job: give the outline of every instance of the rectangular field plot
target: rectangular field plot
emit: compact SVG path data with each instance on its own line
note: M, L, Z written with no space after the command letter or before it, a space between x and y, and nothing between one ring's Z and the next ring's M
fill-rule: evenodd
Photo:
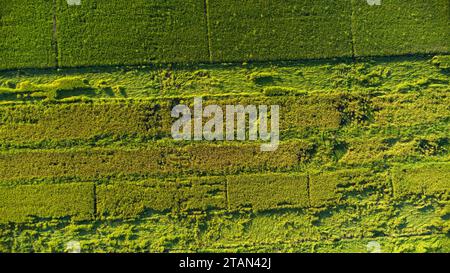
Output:
M0 144L13 143L19 144L47 141L89 140L89 139L113 136L138 136L153 137L163 133L169 134L171 129L163 128L163 121L162 114L170 115L170 110L152 111L156 109L165 107L161 104L155 104L148 102L133 103L121 102L114 102L110 103L86 103L38 105L34 104L26 105L17 105L9 107L0 107L0 116L4 122L0 126Z
M165 212L172 211L201 211L214 209L221 210L226 209L225 178L207 177L202 178L197 178L166 180L155 180L140 182L120 182L108 185L99 185L97 188L97 210L102 217L119 218L126 218L138 216L147 211Z
M113 148L59 149L37 150L18 150L0 153L0 181L18 181L22 179L76 177L91 178L97 178L111 175L116 176L122 175L141 176L152 176L182 174L230 174L253 170L269 171L284 170L290 170L298 167L300 156L307 157L311 147L310 143L299 141L281 143L278 149L274 153L261 152L258 144L239 144L216 145L203 143L177 147L167 142L162 146L155 145L142 147L138 149Z
M412 0L408 1L400 0L382 0L381 5L369 6L366 1L360 0L353 0L354 8L353 25L354 31L355 52L356 56L371 56L398 55L422 53L438 53L450 51L450 2L447 0Z
M33 68L54 67L56 64L56 56L55 49L53 45L53 8L52 1L44 0L0 0L0 69Z
M231 210L236 210L248 208L256 211L281 208L307 207L309 205L307 183L307 176L300 174L276 174L260 175L256 174L254 175L231 176L227 178L228 182L228 197Z
M437 163L408 166L398 166L393 171L393 179L394 193L396 197L400 197L408 195L419 194L428 195L441 194L445 194L448 196L450 192L450 163L446 162L444 163Z
M339 0L322 0L318 1L304 0L276 0L272 1L256 0L245 1L235 0L208 0L208 9L211 51L213 61L218 62L254 60L258 61L277 60L287 60L338 57L352 57L351 34L351 2Z
M341 98L342 94L316 94L305 96L291 96L283 94L284 95L270 96L221 98L220 100L208 99L208 105L218 105L225 109L227 105L280 105L280 128L281 134L290 131L320 130L335 129L339 128L342 122L342 114L338 109Z
M58 0L58 38L60 65L64 67L96 65L145 64L157 62L203 62L209 60L204 4L203 0L136 0L132 1L112 0L83 0L80 6L69 6L66 0Z
M91 220L94 214L94 192L92 183L73 183L75 184L37 185L26 185L11 187L0 187L0 223L15 222L21 222L37 218L53 218L72 217L76 220Z
M42 142L48 142L61 143L65 141L89 141L93 139L105 139L111 137L141 137L157 139L171 137L171 126L176 119L171 117L171 107L175 101L171 99L160 99L144 101L114 101L95 103L70 103L48 104L4 105L0 107L0 145L38 145ZM208 100L208 105L217 104L225 109L226 105L259 105L280 105L281 109L280 126L281 135L297 132L331 130L339 128L342 121L342 115L337 108L339 96L321 95L316 95L308 97L257 97ZM210 120L205 118L204 123Z
M362 202L368 202L377 201L387 196L385 195L387 187L387 179L381 174L374 173L367 169L351 169L347 170L344 170L314 174L310 175L310 190L311 206L319 206L342 203L348 204L353 203L358 204L362 204Z

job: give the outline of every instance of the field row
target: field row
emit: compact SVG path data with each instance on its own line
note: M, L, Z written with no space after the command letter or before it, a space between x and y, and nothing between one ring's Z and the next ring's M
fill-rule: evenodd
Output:
M70 141L100 139L110 137L117 139L128 137L139 137L145 139L158 139L171 137L171 126L177 119L171 117L172 108L178 104L186 104L192 107L193 99L161 99L157 100L137 101L129 100L87 103L37 104L29 104L0 107L0 140L3 145L23 144L56 141ZM223 106L224 112L227 105L241 104L246 105L270 105L281 105L280 124L281 135L303 131L310 132L333 130L338 129L343 122L343 114L339 110L339 106L343 104L339 102L339 96L333 95L331 96L276 98L270 99L261 97L234 99L209 99L204 102L204 106L217 104ZM210 118L203 118L203 124L207 122ZM350 123L351 117L347 117Z
M379 6L371 6L364 0L301 1L285 0L268 1L257 0L243 1L233 0L190 0L148 1L142 0L124 1L85 0L78 6L68 5L66 0L56 0L56 8L50 0L18 0L14 1L2 0L0 15L0 69L9 69L35 67L71 67L101 65L129 65L159 63L189 63L288 60L362 56L380 56L424 53L449 53L449 4L447 0L417 0L405 2L401 0L389 0Z
M93 252L109 253L120 252L246 252L365 252L374 251L373 247L379 246L382 252L448 252L450 248L450 241L446 234L449 229L448 219L449 212L444 203L437 202L430 198L425 198L417 204L400 201L395 201L377 206L339 206L320 209L310 209L282 210L275 212L244 213L226 211L209 214L200 213L192 214L154 214L134 219L118 219L77 222L67 218L58 220L46 219L36 222L0 224L0 252L67 252L68 242L80 242L82 253Z
M93 179L107 175L117 177L124 175L143 178L152 177L163 177L179 175L217 175L267 171L282 171L303 170L309 168L324 169L338 167L370 167L377 166L382 169L389 164L438 161L445 161L449 160L448 147L448 136L443 135L439 136L426 135L413 137L373 137L341 139L334 136L326 136L301 140L295 139L280 142L276 152L261 152L261 142L201 142L189 143L166 140L142 144L137 138L136 143L129 143L130 139L118 140L114 143L99 147L101 143L85 143L81 146L52 149L8 149L0 153L0 181L9 184L25 179L65 179L69 178L78 180Z
M111 182L99 184L92 182L6 186L0 187L0 222L22 222L34 219L71 217L75 220L89 220L99 217L103 219L119 219L139 217L144 213L153 212L184 212L218 210L241 211L261 211L278 209L301 208L341 205L361 205L371 203L387 202L391 197L402 198L410 196L438 196L444 200L448 199L450 167L449 162L393 167L391 179L386 173L379 173L366 169L358 169L319 173L281 174L257 174L233 176L186 178L177 178L161 180L148 180L136 182ZM393 186L393 193L391 188L390 182Z
M372 58L366 61L330 60L235 64L199 64L190 66L114 67L66 68L56 71L52 69L40 70L38 74L30 70L18 71L3 71L0 75L0 100L5 103L11 101L15 102L49 100L68 100L77 98L85 100L103 98L138 98L161 97L221 96L262 94L273 96L300 95L341 91L356 92L367 91L373 93L377 91L401 93L425 91L448 88L450 80L447 72L450 67L450 54L431 57L420 56Z
M435 129L445 130L448 125L450 97L448 91L430 90L425 93L401 93L370 95L365 93L353 94L336 92L335 94L316 94L297 96L249 96L214 98L204 98L203 106L218 105L225 111L227 105L280 105L280 138L284 140L297 137L304 138L340 130L342 139L348 130L352 131L351 135L355 136L355 132L390 137L402 135L419 135L427 133L424 127L429 128L432 123ZM178 104L187 104L192 110L194 98L168 98L147 100L115 99L102 101L54 102L45 103L4 105L0 107L0 146L5 147L49 147L61 145L66 146L72 143L92 143L107 139L118 141L125 139L155 140L171 137L171 128L176 119L171 117L171 109ZM203 118L204 125L210 118Z
M203 143L190 144L186 145L174 142L159 142L137 148L92 148L37 150L9 150L0 154L0 181L40 178L56 178L79 177L83 179L95 178L110 175L118 176L122 175L142 177L152 176L156 177L180 174L213 174L230 174L248 171L286 171L298 168L299 164L307 162L311 158L314 148L314 144L307 141L292 141L281 143L275 152L268 153L260 151L260 144L254 143L225 143L221 144Z

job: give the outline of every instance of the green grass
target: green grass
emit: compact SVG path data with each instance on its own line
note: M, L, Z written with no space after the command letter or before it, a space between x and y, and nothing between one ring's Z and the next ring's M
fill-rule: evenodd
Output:
M444 232L436 230L431 222L425 226L409 225L409 219L401 220L395 215L401 210L393 209L401 204L393 202L384 206L330 208L316 211L293 210L274 213L204 214L189 215L179 214L154 214L137 219L121 220L107 220L76 223L68 220L40 222L16 225L2 226L0 240L0 251L5 252L64 252L68 241L75 240L80 242L83 252L203 252L207 251L220 252L368 252L367 243L374 240L380 244L383 252L449 252L449 239ZM441 216L444 207L430 200L425 200L424 204L411 206L409 213L414 213L414 219L425 217L433 218L436 224L442 226L445 222ZM423 210L420 206L427 206L428 210Z
M38 145L43 142L73 141L82 140L86 142L112 137L118 140L127 137L135 137L158 138L170 134L170 125L163 122L170 123L167 102L163 102L156 104L150 101L132 102L119 101L104 103L90 103L34 104L30 104L2 107L0 111L3 125L1 127L2 134L0 138L3 144L19 144L34 143ZM162 107L162 103L166 104L164 110L156 111L157 108Z
M419 91L437 87L446 88L448 81L448 74L445 69L447 55L438 55L434 57L394 57L374 58L356 62L327 60L319 61L275 62L261 64L223 65L163 66L143 68L131 67L94 67L79 69L39 70L12 71L0 73L1 88L14 89L23 82L29 82L35 85L48 84L53 85L57 80L77 78L88 81L89 87L97 91L97 95L80 93L77 95L98 98L124 97L131 98L142 98L166 96L189 96L200 95L217 96L246 95L255 93L272 95L274 89L288 91L289 95L301 95L305 93L332 93L338 91L353 91L368 90L374 93L381 91L396 91L407 85L412 86L411 91ZM113 90L123 89L116 95ZM266 81L259 81L260 77L265 77ZM1 101L9 101L6 97ZM76 97L76 92L71 94Z
M358 169L353 169L345 170L334 172L326 172L311 175L309 188L310 194L311 206L318 207L331 204L359 204L363 202L376 202L385 199L385 195L389 195L391 190L387 183L385 175L375 173L369 169Z
M374 92L362 89L358 92L313 93L294 96L267 96L256 94L231 97L205 97L205 104L217 104L223 106L229 104L258 104L269 105L276 104L281 106L280 131L282 139L308 138L316 141L319 136L323 139L323 135L341 138L339 142L355 143L355 149L385 146L384 139L390 139L399 144L409 142L415 145L428 145L413 142L436 142L436 151L431 150L427 153L437 153L445 144L445 134L431 132L449 127L447 121L449 114L447 107L449 99L448 93L445 89L431 85L421 85L412 92ZM28 99L20 98L5 102L0 108L1 145L5 147L58 147L70 145L89 145L95 142L103 145L118 143L125 144L127 140L131 145L144 140L159 140L169 138L171 125L175 119L170 117L171 106L179 102L192 104L194 98L170 97L140 99L129 99L113 97L109 99L93 97L87 98L74 93L73 96L60 99ZM375 143L371 141L370 146L361 146L358 137L375 137ZM26 82L30 86L48 89L56 83L37 84ZM71 91L60 88L51 91L68 95ZM39 94L50 91L35 91ZM353 158L349 155L346 160Z
M15 144L38 143L44 141L79 140L88 141L94 138L98 139L112 137L119 139L129 137L141 137L147 139L159 139L171 137L171 126L176 119L171 117L171 107L181 99L177 98L172 99L168 98L145 100L127 100L121 99L105 101L88 99L77 100L75 95L73 99L51 100L45 99L36 101L32 104L22 103L0 107L1 129L3 133L0 138L5 143ZM293 134L305 130L309 131L332 130L339 128L342 121L337 102L341 96L337 95L316 95L307 97L271 98L260 96L253 96L249 98L214 98L205 100L205 104L216 104L222 106L237 104L245 105L257 103L263 105L269 105L276 104L282 106L280 129L283 135ZM187 98L186 102L192 105L193 99ZM68 91L58 91L63 94ZM205 123L209 120L205 119Z

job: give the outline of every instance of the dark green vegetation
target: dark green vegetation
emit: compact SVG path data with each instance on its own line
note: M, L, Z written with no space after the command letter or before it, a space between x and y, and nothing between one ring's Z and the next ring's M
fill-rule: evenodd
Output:
M162 62L166 63L181 62L207 62L209 57L206 33L207 33L203 0L170 0L160 1L136 0L132 1L112 0L84 0L81 6L68 6L66 0L57 0L57 27L59 55L59 65L63 67L97 65L142 64Z
M56 60L55 41L53 35L53 27L52 12L53 6L52 1L44 0L13 0L0 0L0 69L23 68L33 68L54 67L57 65Z
M450 248L449 232L450 106L448 55L432 57L405 57L359 61L320 61L230 65L165 66L150 68L131 67L9 71L0 74L0 251L27 252L65 251L68 241L80 241L83 252L153 251L292 252L365 252L372 241L378 242L384 252L448 252ZM193 104L193 96L204 96L204 104L280 104L281 144L275 153L260 153L260 142L174 142L170 136L170 110L178 103Z
M351 1L333 0L321 0L317 1L301 0L277 0L273 1L255 0L247 1L231 0L227 1L219 0L208 0L208 10L211 52L213 61L224 62L234 62L254 60L260 61L267 60L289 60L336 57L352 57L351 17L352 9Z
M450 2L447 0L412 0L408 1L398 0L384 0L380 6L371 6L367 5L366 1L352 0L354 8L353 19L353 25L355 56L362 56L397 55L424 53L442 53L449 52L450 48Z
M113 0L83 0L80 6L69 6L66 0L46 1L42 0L14 1L2 0L0 6L0 69L126 65L153 65L163 63L191 63L267 61L420 54L450 53L450 4L448 0L385 0L381 6L369 6L365 0L245 0L135 0L131 1Z

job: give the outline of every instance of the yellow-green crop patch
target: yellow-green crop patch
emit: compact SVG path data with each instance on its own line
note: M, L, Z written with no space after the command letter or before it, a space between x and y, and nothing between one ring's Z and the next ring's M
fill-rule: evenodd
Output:
M311 206L319 207L320 206L338 204L360 204L364 202L375 202L383 199L385 196L390 194L390 190L386 177L382 174L378 174L368 169L351 169L339 171L319 173L311 175L309 188L310 194Z
M231 176L227 177L228 192L227 193L230 209L235 210L250 209L256 211L284 208L299 208L309 206L308 185L308 177L303 174L266 174L260 175L251 175Z
M23 222L38 219L43 219L47 218L54 219L70 217L76 220L91 220L94 216L94 190L93 183L67 183L69 184L48 185L44 184L36 185L26 185L11 187L0 187L0 223L17 222Z
M46 105L38 104L19 105L0 107L0 116L3 123L0 127L1 134L0 139L3 143L18 144L58 141L71 141L82 140L87 141L95 138L99 139L108 137L123 138L124 136L154 138L170 135L170 112L166 101L161 101L156 103L149 101L136 102L128 101L118 101L105 103L83 103L51 104Z
M206 177L202 178L197 178L162 180L152 180L140 182L126 182L126 181L102 185L97 186L97 211L100 217L124 219L123 218L137 217L147 212L178 212L182 211L186 212L212 210L222 210L226 209L226 198L225 179L218 177Z
M193 98L123 99L104 99L81 101L51 101L32 103L21 103L6 104L0 107L0 144L4 147L58 147L70 145L85 145L93 142L114 143L124 143L126 139L131 144L144 140L154 140L171 138L171 124L175 119L170 116L171 106L181 101L189 105L193 103ZM426 135L424 128L433 123L436 129L448 127L445 121L450 114L447 108L449 96L445 90L430 90L425 93L381 93L377 95L368 95L364 92L349 94L342 93L332 94L313 93L309 95L268 97L258 95L215 98L205 98L205 105L250 105L254 104L267 105L280 105L280 133L282 139L303 138L315 138L319 132L328 133L341 130L342 134L346 134L345 129L350 128L361 130L358 134L364 135L369 132L378 138L371 145L383 146L378 137L381 133L385 135L398 138L400 134L411 135ZM436 141L445 141L445 136L437 135ZM205 118L204 123L210 120ZM353 139L346 142L355 142ZM353 158L349 154L348 159Z
M0 180L14 180L19 179L76 177L87 178L96 178L109 175L165 176L179 174L228 174L252 171L263 171L291 170L298 167L299 163L308 159L309 151L313 148L313 144L303 141L291 141L280 144L278 150L273 153L260 152L260 144L216 144L202 143L187 145L177 145L169 142L138 148L89 148L41 150L15 150L0 154Z
M403 165L396 167L393 171L393 178L394 193L396 197L401 197L411 195L426 195L424 196L439 194L443 194L448 197L450 186L450 162L441 163L408 165Z
M91 101L75 103L71 102L36 104L17 104L0 107L0 140L5 144L20 145L54 141L87 141L112 137L117 139L139 137L147 139L156 139L167 138L171 136L171 125L175 119L171 117L171 108L179 99L165 99L143 100ZM341 113L338 108L338 101L340 96L332 95L316 95L318 96L298 97L293 96L284 98L259 96L215 99L208 99L204 104L222 106L235 104L244 105L251 105L255 104L268 105L276 104L282 106L280 130L282 135L308 131L333 130L339 128L342 122ZM188 104L193 103L193 98L185 99ZM204 118L205 124L208 119Z

